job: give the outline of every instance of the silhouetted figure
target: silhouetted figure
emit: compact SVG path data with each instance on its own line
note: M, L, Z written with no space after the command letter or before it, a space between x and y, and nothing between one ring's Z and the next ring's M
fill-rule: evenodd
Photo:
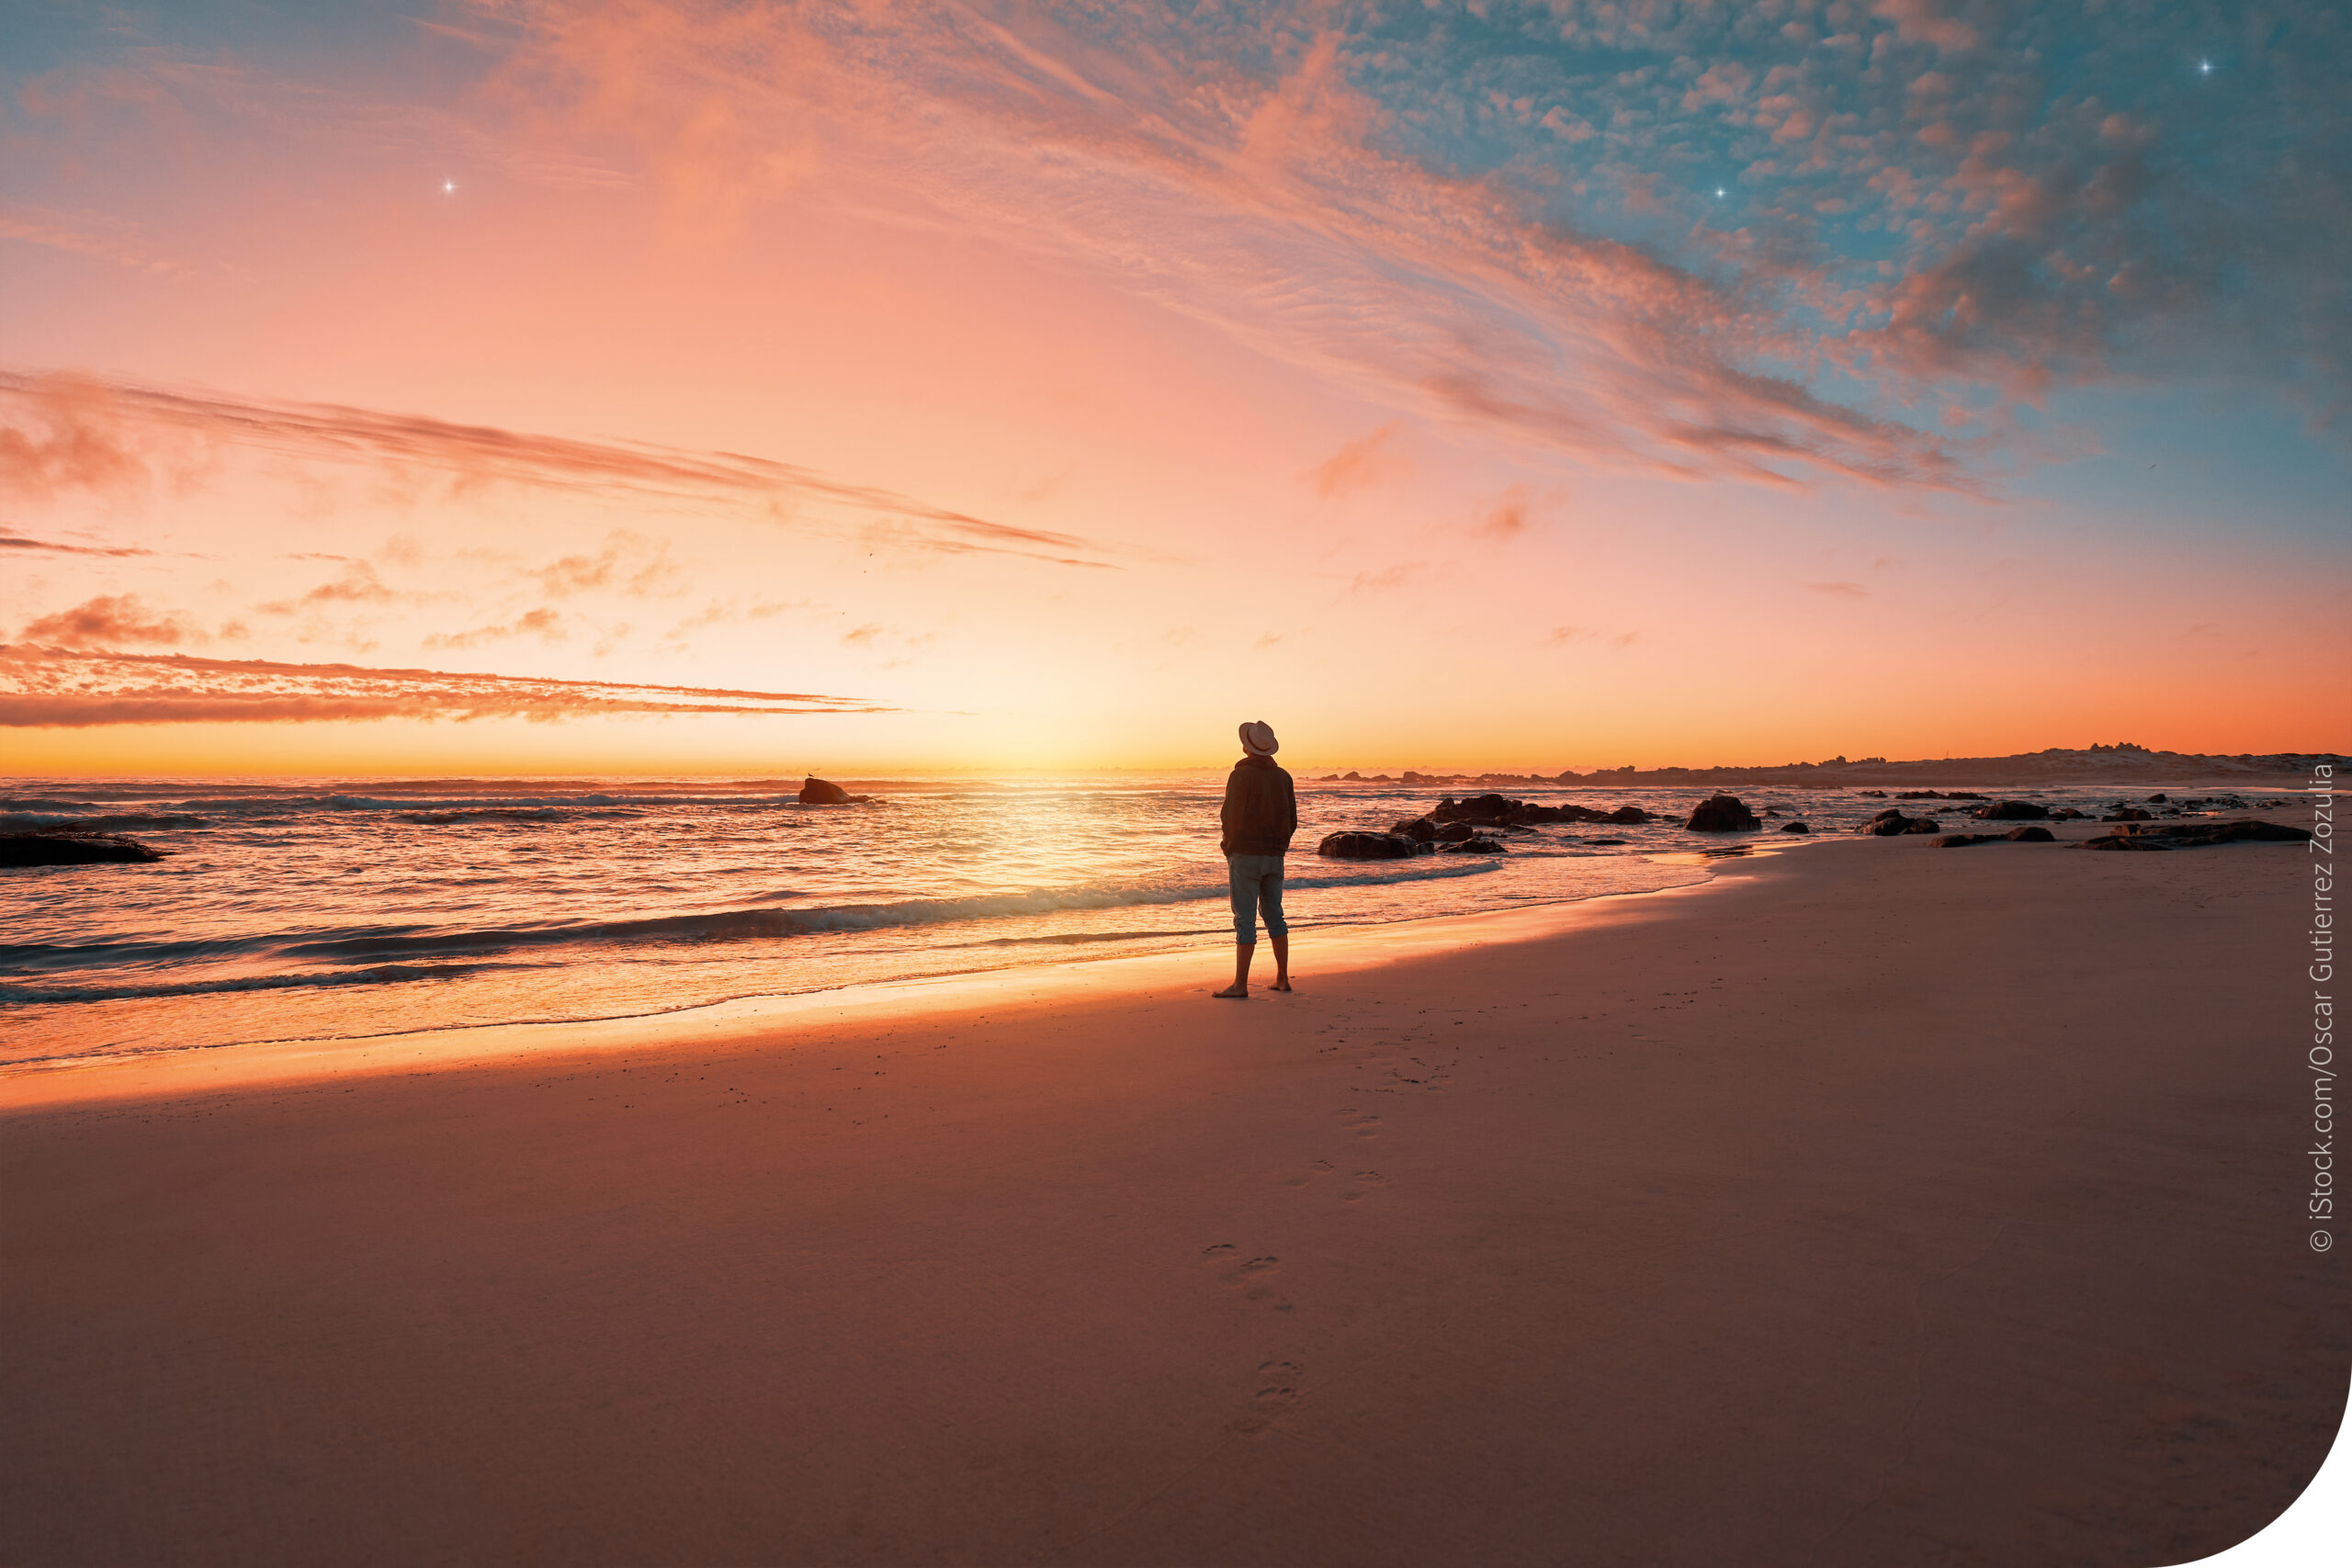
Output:
M1292 776L1272 760L1279 743L1272 728L1261 720L1238 726L1245 754L1230 772L1220 813L1223 829L1221 847L1227 860L1237 940L1236 975L1231 987L1213 993L1216 997L1247 1000L1249 975L1256 946L1256 926L1261 912L1278 968L1272 989L1289 992L1287 926L1283 912L1283 859L1298 823Z

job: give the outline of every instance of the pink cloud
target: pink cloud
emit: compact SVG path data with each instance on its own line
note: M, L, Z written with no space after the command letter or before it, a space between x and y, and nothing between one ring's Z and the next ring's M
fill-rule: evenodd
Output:
M762 714L873 713L896 711L857 699L812 694L542 679L477 673L87 651L19 644L0 644L0 727L74 727L129 724L522 717L549 719L601 714Z
M1336 500L1407 472L1409 466L1390 448L1396 426L1386 424L1360 440L1344 445L1337 454L1309 470L1306 476L1319 496Z
M0 426L0 486L41 498L63 490L120 491L150 480L147 449L153 439L178 437L300 459L445 473L459 483L505 482L537 488L739 504L797 498L891 520L893 540L905 547L949 553L992 552L1070 565L1103 567L1115 548L1075 535L1012 526L776 461L738 454L536 434L337 405L262 401L206 392L173 391L89 378L0 370L0 404L13 418Z
M73 608L34 620L22 630L26 639L72 649L117 648L127 644L175 645L191 637L191 630L176 616L150 611L134 594L94 597Z

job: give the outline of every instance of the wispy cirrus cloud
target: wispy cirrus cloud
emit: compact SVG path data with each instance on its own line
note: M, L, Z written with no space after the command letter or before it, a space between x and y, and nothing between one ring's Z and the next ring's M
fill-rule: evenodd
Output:
M1833 474L1884 486L1981 491L1996 456L2037 450L2002 402L2115 377L2190 373L2267 380L2332 419L2352 388L2352 299L2337 259L2352 241L2352 157L2335 79L2352 28L2340 6L2303 0L2188 4L2152 12L1948 0L1680 6L1582 0L1467 5L1052 7L1009 0L913 7L822 0L757 6L481 0L511 32L503 80L514 104L637 141L652 176L745 202L781 151L831 174L843 199L1009 242L1119 276L1136 291L1362 393L1606 468L1790 485ZM1939 429L1917 411L1967 406ZM2228 39L2219 73L2196 66Z
M7 550L116 558L150 556L156 552L142 547L86 546L28 536L0 529L0 551Z
M777 502L804 501L888 524L889 539L902 547L948 554L997 553L1075 567L1109 568L1125 548L1074 535L1010 525L871 486L839 480L802 467L741 454L538 434L338 405L267 401L200 391L175 391L84 376L0 371L0 487L41 498L67 490L116 491L150 482L153 444L168 440L237 447L296 459L445 474L458 484L509 483L548 490L734 507L768 518ZM584 560L580 571L593 575L596 563Z
M25 243L153 274L169 274L185 270L182 263L156 255L142 243L134 225L92 214L61 213L40 209L0 205L0 240Z
M595 715L879 713L897 710L859 699L818 694L545 679L480 673L80 650L21 644L0 644L0 728L74 728L108 725L517 717L545 720Z

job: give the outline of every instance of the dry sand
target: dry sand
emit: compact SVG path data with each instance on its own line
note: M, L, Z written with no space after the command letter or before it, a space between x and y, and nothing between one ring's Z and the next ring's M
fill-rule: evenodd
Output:
M2263 843L2150 855L1849 840L1731 865L1708 889L1583 907L1568 930L1329 972L1301 932L1297 994L1216 1003L1220 958L1090 965L922 994L838 998L748 1019L684 1014L598 1046L384 1069L198 1089L165 1071L6 1080L0 1132L0 1562L277 1562L2154 1564L2192 1559L2250 1535L2293 1500L2335 1437L2352 1366L2344 1268L2305 1247L2304 849Z

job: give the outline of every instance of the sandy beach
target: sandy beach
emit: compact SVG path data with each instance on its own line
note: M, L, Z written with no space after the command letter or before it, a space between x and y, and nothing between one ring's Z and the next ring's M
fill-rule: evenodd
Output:
M1566 918L1353 946L1334 972L1301 933L1296 995L1216 1003L1221 956L1124 961L579 1032L387 1043L361 1067L205 1062L0 1079L0 1560L16 1562L2159 1564L2194 1559L2247 1537L2293 1501L2337 1431L2352 1350L2344 1267L2307 1250L2301 1217L2305 851L2278 843L2128 855L2002 842L1952 852L1914 839L1845 840L1727 864L1706 888L1596 902Z

